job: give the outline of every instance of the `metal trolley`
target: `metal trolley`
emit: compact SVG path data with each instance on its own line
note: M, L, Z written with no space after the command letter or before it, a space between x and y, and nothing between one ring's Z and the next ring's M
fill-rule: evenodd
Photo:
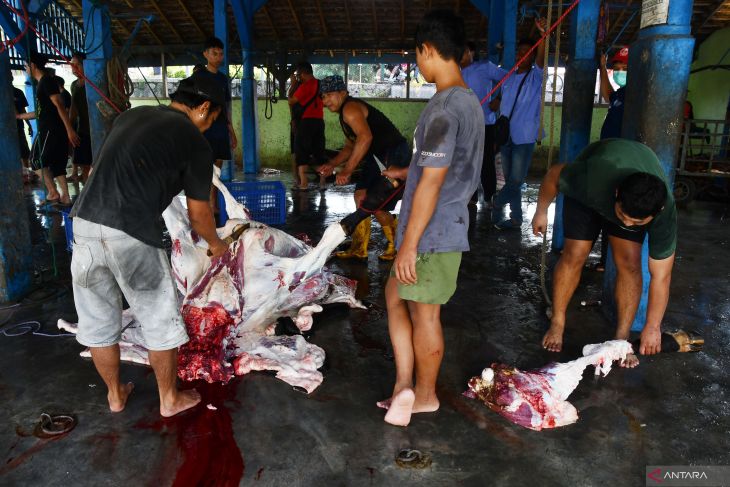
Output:
M730 137L730 120L685 119L682 131L682 138L680 150L679 164L677 168L674 187L674 196L677 203L683 205L688 203L701 193L712 189L728 195L730 186L727 181L730 176L730 154L728 153Z

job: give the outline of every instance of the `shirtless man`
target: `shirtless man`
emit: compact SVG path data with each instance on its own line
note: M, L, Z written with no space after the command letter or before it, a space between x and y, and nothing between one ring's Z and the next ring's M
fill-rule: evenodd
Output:
M339 186L348 184L354 171L358 166L362 166L362 173L355 187L354 200L358 208L365 199L369 190L373 189L381 178L380 162L384 167L394 169L408 167L411 157L411 151L406 140L390 120L376 108L361 100L351 97L341 76L333 75L323 79L320 84L320 91L324 105L332 112L339 114L339 122L346 139L344 148L326 164L319 167L318 172L325 177L332 175L339 166L345 166L337 171L336 182ZM400 197L400 192L373 214L380 224L387 241L386 249L379 255L379 260L392 261L396 256L395 243L396 219L390 214ZM368 258L367 249L371 231L371 218L366 218L355 228L350 249L335 253L338 258L363 260Z

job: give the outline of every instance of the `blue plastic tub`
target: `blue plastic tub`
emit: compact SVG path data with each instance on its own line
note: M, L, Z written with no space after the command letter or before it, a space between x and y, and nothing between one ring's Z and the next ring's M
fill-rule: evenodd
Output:
M270 225L280 225L285 223L286 217L286 190L284 184L280 181L235 181L224 183L234 199L244 205L251 213L252 219ZM218 203L220 211L218 224L222 226L228 219L223 196L218 192Z

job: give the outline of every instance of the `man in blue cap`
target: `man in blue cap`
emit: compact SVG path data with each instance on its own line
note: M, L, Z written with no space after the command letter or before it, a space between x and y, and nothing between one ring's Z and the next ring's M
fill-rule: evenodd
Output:
M344 164L344 168L338 171L336 181L338 185L349 184L353 171L362 164L362 173L356 185L354 195L356 206L360 207L370 188L374 188L381 178L381 165L385 168L403 168L402 175L404 180L411 157L411 152L406 140L389 119L381 112L370 104L350 96L342 77L338 75L325 77L320 83L320 91L324 105L332 112L339 114L339 121L346 138L345 147L326 164L320 166L319 173L325 177L334 173L335 168ZM396 253L394 238L396 227L396 219L390 214L400 197L400 191L373 213L381 226L388 242L385 251L378 257L382 260L394 260ZM350 249L335 254L340 258L367 259L367 247L370 236L371 218L365 218L354 230Z

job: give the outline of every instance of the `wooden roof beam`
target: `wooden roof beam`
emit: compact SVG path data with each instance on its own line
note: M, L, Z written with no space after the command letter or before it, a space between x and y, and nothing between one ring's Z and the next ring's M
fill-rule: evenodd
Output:
M269 11L266 6L265 4L262 8L262 9L269 23L272 30L277 41L280 40L280 37L272 17Z
M612 25L610 25L608 30L606 34L606 39L610 39L609 42L611 42L613 38L612 34L616 31L617 26L622 25L621 21L622 22L627 12L631 11L629 8L633 2L633 0L629 0L626 4L625 8L621 9L621 11L618 18L614 21Z
M348 28L348 33L352 33L352 25L351 16L349 8L348 1L346 0L342 0L344 1L344 5L346 16Z
M376 43L379 37L378 32L377 11L376 7L375 0L371 0L372 17L373 21L373 27L376 41Z
M168 27L178 39L181 43L184 42L182 37L174 26L163 12L159 5L155 0L148 0Z
M328 30L326 24L320 0L316 0L316 3L320 20L320 22L323 32L325 36L329 36Z
M118 19L112 18L112 22L116 22L116 23L124 32L128 37L131 33L125 25ZM81 24L83 29L83 8L81 2L77 0L71 0L71 3L78 8L81 13L81 17L82 21ZM118 39L116 39L112 34L112 40L114 45L119 45Z
M292 0L287 0L288 4L296 25L300 35L300 39L304 39L304 35L301 23L294 7Z
M700 32L711 20L717 12L718 13L723 8L725 4L725 0L718 0L717 5L713 8L712 9L711 13L708 14L702 24L698 27L697 31Z
M144 25L149 34L157 41L158 45L162 45L164 44L160 37L155 33L150 24L145 21ZM134 5L132 4L131 0L124 0L124 3L131 9L135 9ZM110 15L114 16L110 9ZM131 31L130 34L131 36Z
M405 38L405 15L404 0L400 0L400 11L401 31L401 38Z
M204 39L209 37L208 35L202 28L195 18L191 13L186 4L181 0L177 0L177 2L182 9L193 24L200 33Z

